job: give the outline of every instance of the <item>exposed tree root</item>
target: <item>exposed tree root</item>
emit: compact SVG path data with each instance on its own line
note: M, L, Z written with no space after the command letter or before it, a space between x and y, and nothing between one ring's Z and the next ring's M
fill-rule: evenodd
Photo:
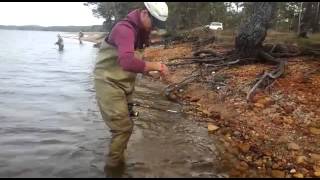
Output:
M278 78L279 78L284 74L286 61L287 60L279 59L282 58L294 57L304 55L320 55L320 50L316 49L308 49L300 50L296 47L291 46L282 44L269 45L271 44L265 46L258 52L257 57L253 58L239 58L239 55L234 52L235 51L229 52L223 55L217 53L211 50L203 50L194 52L192 57L182 57L171 59L169 61L168 66L173 67L181 66L186 65L197 64L200 66L195 70L199 72L194 76L194 72L183 80L181 82L169 85L165 90L165 94L169 99L173 99L172 94L173 92L182 88L195 81L209 84L214 87L219 86L228 86L225 82L218 81L214 78L212 73L215 73L225 68L228 68L232 66L251 63L256 61L263 60L266 62L270 62L276 65L275 69L269 72L263 72L261 76L255 81L251 89L247 93L247 97L246 95L247 102L251 102L255 94L258 89L267 90L271 88ZM306 79L311 73L319 72L316 70L306 75Z
M278 63L277 68L270 72L264 72L262 76L260 77L256 83L250 90L247 94L247 96L246 98L248 102L250 102L255 93L255 92L258 88L262 88L266 89L268 87L278 78L284 73L285 69L285 62L280 60L276 59L267 53L263 51L260 51L259 54L264 60L270 61Z

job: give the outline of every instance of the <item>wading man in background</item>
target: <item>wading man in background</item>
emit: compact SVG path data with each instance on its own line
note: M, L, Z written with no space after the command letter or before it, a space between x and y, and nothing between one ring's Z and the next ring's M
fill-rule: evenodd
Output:
M107 176L118 176L115 174L123 169L125 163L124 152L126 148L133 129L133 122L130 117L132 113L132 94L134 90L135 82L137 73L147 73L150 71L158 71L165 77L169 72L167 66L159 62L153 62L143 61L140 56L135 55L137 49L141 49L148 45L150 33L153 29L160 29L164 28L164 24L168 17L168 5L164 2L144 2L145 7L141 9L137 9L129 13L126 17L115 24L110 33L101 44L98 54L94 71L95 79L95 85L97 102L103 119L109 128L112 134L112 138L110 143L106 161L105 170Z
M60 34L57 35L58 39L58 41L54 44L57 45L59 46L59 51L62 51L64 47L64 45L62 37L61 38Z
M84 35L81 30L79 33L79 43L82 44L82 39Z

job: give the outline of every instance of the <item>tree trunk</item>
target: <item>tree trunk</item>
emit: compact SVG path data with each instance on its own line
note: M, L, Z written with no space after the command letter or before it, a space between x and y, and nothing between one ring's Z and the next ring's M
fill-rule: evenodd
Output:
M307 34L311 27L311 24L314 18L313 16L312 9L313 9L312 6L312 2L306 2L304 3L305 7L306 7L304 12L303 13L300 26L300 31L298 37L304 38L308 38L307 35Z
M256 57L261 49L262 48L262 44L265 39L267 33L267 29L270 27L270 22L275 14L277 5L276 2L254 2L253 7L253 13L248 19L248 21L241 26L238 34L235 40L235 47L238 54L242 57Z
M320 6L319 8L320 3L318 2L316 2L314 3L315 7L316 11L315 9L315 14L313 23L312 27L313 33L319 32L319 10Z

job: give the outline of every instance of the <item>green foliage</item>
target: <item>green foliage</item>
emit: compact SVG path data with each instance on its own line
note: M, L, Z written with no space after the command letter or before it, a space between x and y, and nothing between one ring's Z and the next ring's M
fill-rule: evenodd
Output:
M123 18L131 11L138 8L142 8L144 7L142 2L89 2L84 4L84 5L89 6L93 6L92 13L93 11L94 16L98 17L102 17L106 19L104 23L103 22L103 27L105 31L110 31L110 30L115 22Z

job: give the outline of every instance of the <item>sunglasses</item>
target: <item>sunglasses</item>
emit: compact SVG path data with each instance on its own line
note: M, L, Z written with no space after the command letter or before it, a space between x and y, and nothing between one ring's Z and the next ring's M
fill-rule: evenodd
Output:
M148 12L148 14L151 20L152 26L154 28L165 29L166 25L165 22L161 21L157 19L153 16L152 16L150 12Z

